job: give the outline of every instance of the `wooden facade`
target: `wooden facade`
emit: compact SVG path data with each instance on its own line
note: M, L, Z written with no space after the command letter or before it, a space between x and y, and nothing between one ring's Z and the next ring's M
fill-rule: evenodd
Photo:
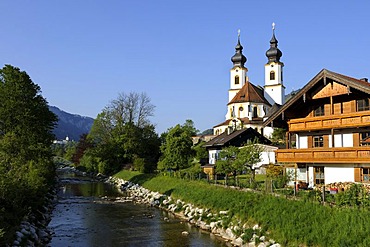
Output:
M368 182L367 174L370 170L370 147L368 140L370 136L370 83L364 79L357 79L335 73L324 69L295 95L276 111L265 122L265 126L286 128L286 148L277 150L276 155L277 162L297 168L302 167L302 173L307 172L307 179L313 186L319 182L327 183L324 178L320 179L314 178L325 174L325 178L335 179L335 175L331 174L327 175L328 171L332 172L343 173L343 179L364 182ZM352 171L352 176L346 176L344 170L337 170L342 167ZM337 180L341 180L340 175Z

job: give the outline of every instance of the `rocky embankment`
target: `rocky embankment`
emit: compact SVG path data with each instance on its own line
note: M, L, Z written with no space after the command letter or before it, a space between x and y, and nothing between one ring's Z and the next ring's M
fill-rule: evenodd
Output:
M138 203L143 203L163 209L173 213L179 217L202 229L210 232L222 238L226 241L229 241L232 245L237 246L250 247L248 246L264 247L268 246L273 247L280 247L280 245L273 240L268 238L268 232L265 232L258 224L249 224L238 219L230 218L228 211L224 211L214 212L210 209L200 208L180 200L175 200L169 196L164 195L157 192L151 191L137 184L117 178L111 177L107 181L114 184L123 192L128 192L128 197L121 199L124 200L131 200ZM185 236L188 233L184 232Z
M51 237L51 233L47 226L51 219L51 214L55 204L57 201L56 188L45 195L45 202L44 206L24 217L20 225L19 230L15 234L15 239L12 245L13 247L22 246L46 246L50 241Z

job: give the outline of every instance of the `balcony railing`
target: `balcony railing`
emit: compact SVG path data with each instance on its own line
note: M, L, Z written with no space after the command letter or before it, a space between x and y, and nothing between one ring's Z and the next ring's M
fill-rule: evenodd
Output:
M340 128L359 127L366 126L370 126L370 111L364 111L362 112L357 112L349 114L335 115L315 117L311 117L295 119L288 121L289 127L289 131L319 130L322 129Z
M276 152L276 158L279 163L304 163L308 162L319 163L359 163L370 162L370 146L362 146L360 147L320 148L294 149L278 149Z

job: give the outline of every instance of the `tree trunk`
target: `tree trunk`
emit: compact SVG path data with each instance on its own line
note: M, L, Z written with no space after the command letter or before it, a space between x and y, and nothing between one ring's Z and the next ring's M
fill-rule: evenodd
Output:
M255 169L251 168L252 181L254 182L255 180Z

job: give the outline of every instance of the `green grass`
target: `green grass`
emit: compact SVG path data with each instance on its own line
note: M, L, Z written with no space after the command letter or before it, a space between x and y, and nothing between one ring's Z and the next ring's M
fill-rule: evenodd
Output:
M303 243L307 246L370 246L370 235L367 233L370 228L370 212L367 210L344 208L332 208L309 202L290 200L260 193L244 192L213 185L200 181L191 181L162 176L145 175L137 173L122 171L118 175L124 179L133 179L152 191L156 191L193 204L200 207L209 208L215 211L224 210L229 210L230 217L238 218L244 222L255 222L266 228L271 233L272 237L284 246L298 246Z

